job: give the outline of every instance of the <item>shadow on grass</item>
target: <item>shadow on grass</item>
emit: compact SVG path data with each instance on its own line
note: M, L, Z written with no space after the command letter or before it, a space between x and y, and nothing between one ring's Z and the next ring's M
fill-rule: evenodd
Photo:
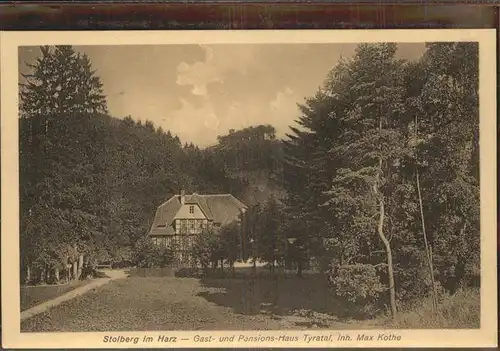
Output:
M246 315L269 314L277 317L301 314L320 313L329 315L338 320L349 319L363 319L367 317L361 315L334 298L329 290L324 277L318 274L308 274L301 278L294 275L267 276L228 278L217 278L209 277L201 279L201 283L208 290L197 295L209 301L218 305L232 308L234 313Z
M201 269L193 268L179 268L173 271L173 275L178 278L202 278L204 274L203 273Z
M115 270L111 269L113 270L96 270L93 274L93 278L112 278L123 277L127 278L131 276L131 272L130 269L119 269Z
M105 272L107 271L99 271L101 270L94 272L94 278L110 278L110 276Z

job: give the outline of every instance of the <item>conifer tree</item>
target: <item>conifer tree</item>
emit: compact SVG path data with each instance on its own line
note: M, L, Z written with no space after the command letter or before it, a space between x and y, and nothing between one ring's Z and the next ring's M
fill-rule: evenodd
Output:
M396 44L366 45L362 44L358 48L351 64L351 78L354 82L349 89L350 106L341 117L343 128L342 134L331 152L336 160L342 159L342 167L336 170L331 191L326 193L334 198L326 202L331 206L331 210L334 214L340 206L339 199L351 200L356 210L351 216L352 228L365 237L360 243L366 242L370 245L379 246L371 237L371 233L376 232L386 253L386 263L391 312L396 315L396 291L394 273L393 251L387 229L387 217L390 210L388 200L396 186L397 179L393 175L398 173L398 165L404 153L404 140L398 129L399 116L403 113L403 92L399 75L401 71L399 65L395 60Z
M40 46L41 55L34 64L27 64L33 72L23 75L25 80L20 87L20 109L22 117L45 116L75 113L107 113L106 101L101 81L94 70L92 70L90 60L87 55L78 53L70 46Z
M62 247L80 246L80 252L95 243L93 235L100 226L95 204L100 202L100 198L92 194L92 189L100 183L91 177L95 150L92 141L96 141L98 132L90 130L88 124L92 115L106 112L106 104L101 82L92 70L88 56L77 54L71 46L40 47L41 55L33 65L29 65L31 72L24 75L24 80L20 85L20 149L21 213L21 239L27 254L22 263L30 264L37 262L42 265L42 270L54 265L57 260L64 259L62 252L68 251ZM46 255L39 254L47 251Z

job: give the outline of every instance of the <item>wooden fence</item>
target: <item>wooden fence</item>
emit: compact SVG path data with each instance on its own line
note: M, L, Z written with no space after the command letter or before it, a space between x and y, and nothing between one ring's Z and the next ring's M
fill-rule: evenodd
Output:
M177 269L168 267L166 268L131 268L130 271L130 276L133 277L174 277L176 273Z
M284 278L292 278L296 277L297 273L295 270L286 270L282 268L276 268L274 272L264 267L258 267L255 269L251 267L238 267L234 269L226 268L222 271L219 269L214 270L210 269L173 267L166 267L164 268L131 268L128 274L132 277L169 277L192 278L218 278L241 279L250 279L255 278L270 279L278 276ZM318 271L304 270L302 275L305 276L318 275Z

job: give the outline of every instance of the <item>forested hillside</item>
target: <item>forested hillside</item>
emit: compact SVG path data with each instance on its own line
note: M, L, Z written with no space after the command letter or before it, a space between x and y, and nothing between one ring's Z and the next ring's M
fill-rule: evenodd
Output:
M240 180L245 186L238 195L245 204L252 205L265 201L272 195L280 197L284 197L282 171L283 156L281 140L276 139L276 132L273 126L267 125L262 125L245 128L237 131L231 130L228 135L218 136L218 143L214 146L205 150L203 154L217 159L227 175L232 179Z
M453 292L478 278L480 254L478 64L478 47L476 43L441 43L428 45L425 54L416 62L396 59L396 44L361 44L352 58L344 59L334 67L317 93L300 106L301 114L284 139L279 141L272 125L253 126L218 137L217 144L205 149L181 142L179 138L149 122L140 123L130 117L119 119L108 115L100 79L92 72L90 60L69 47L43 48L42 54L21 89L20 150L21 204L21 253L23 266L53 267L78 250L103 262L129 260L131 251L137 240L146 234L157 206L180 190L202 193L231 193L249 205L245 236L252 257L274 264L287 262L300 272L313 263L330 277L333 294L362 306L387 303L394 315L402 302L426 295L436 296L442 290Z
M270 148L276 148L279 142L274 139L274 129L269 126L255 128L250 139L246 130L222 137L214 148L201 150L191 143L182 144L178 137L147 122L134 121L131 117L120 119L108 116L100 79L92 71L89 58L65 46L55 48L43 47L41 56L21 86L20 151L21 218L21 251L23 266L31 264L42 267L60 265L62 260L79 252L83 252L99 261L119 262L130 259L131 250L138 239L147 233L157 206L184 188L185 192L212 193L230 193L244 200L254 201L256 189L269 187L267 178L276 168ZM264 133L273 138L264 140Z

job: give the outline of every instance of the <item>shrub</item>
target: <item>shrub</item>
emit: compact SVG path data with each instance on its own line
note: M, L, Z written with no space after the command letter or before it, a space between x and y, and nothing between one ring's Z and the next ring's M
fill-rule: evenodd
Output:
M447 328L451 328L455 329L459 328L470 329L480 327L480 293L479 289L470 289L458 290L454 295L446 294L440 295L440 302L436 312L433 311L432 298L426 298L421 300L417 303L411 305L407 308L403 308L398 314L394 320L387 319L386 323L388 327L397 328L440 329Z
M134 247L132 258L133 263L139 268L143 268L164 267L168 265L173 261L174 257L173 252L168 248L160 246L155 244L148 238L140 238Z
M358 310L364 314L372 316L376 313L376 303L380 294L385 290L382 284L374 266L367 264L355 264L349 265L334 266L328 273L330 285L333 294L349 303L353 311Z
M190 253L195 266L199 265L203 268L208 268L210 264L218 261L224 257L220 237L214 230L210 229L205 229L202 233L198 234L195 238Z

